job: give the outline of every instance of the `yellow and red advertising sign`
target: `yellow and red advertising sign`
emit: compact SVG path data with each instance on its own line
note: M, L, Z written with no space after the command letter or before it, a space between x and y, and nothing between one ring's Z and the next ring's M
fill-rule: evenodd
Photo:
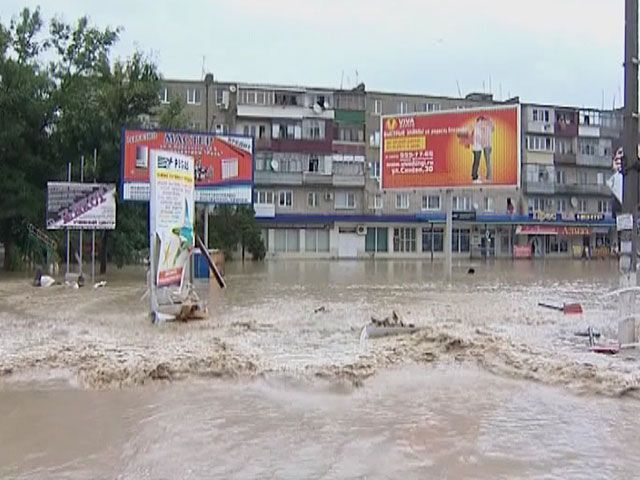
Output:
M157 149L187 155L194 157L195 195L195 202L219 204L251 204L254 173L253 151L254 147L252 137L236 135L220 135L207 133L155 130L132 130L126 129L122 131L121 148L121 191L124 200L149 200L149 176L150 150Z
M382 128L381 163L382 167L381 184L383 189L479 187L518 187L520 179L520 114L519 105L467 109L445 112L424 113L408 115L382 116Z

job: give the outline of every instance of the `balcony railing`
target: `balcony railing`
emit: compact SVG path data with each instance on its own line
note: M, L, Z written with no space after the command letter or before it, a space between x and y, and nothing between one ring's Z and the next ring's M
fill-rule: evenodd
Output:
M554 153L554 163L558 165L576 165L577 161L577 155L574 153Z
M555 192L560 194L575 195L588 195L611 196L611 191L606 185L588 184L563 184L555 183Z
M554 194L554 183L550 182L529 181L525 179L524 182L524 189L526 193L531 194Z
M607 168L612 166L612 159L608 157L600 155L594 155L596 156L588 155L578 154L576 163L577 165L593 167L603 167Z

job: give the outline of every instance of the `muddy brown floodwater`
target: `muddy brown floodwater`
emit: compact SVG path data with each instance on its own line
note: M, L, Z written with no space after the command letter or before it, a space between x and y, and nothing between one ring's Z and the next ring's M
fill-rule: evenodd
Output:
M468 265L458 265L452 282L443 281L442 266L410 261L356 262L285 261L227 266L228 291L200 282L198 291L209 300L210 320L185 324L149 325L144 299L144 272L134 269L112 272L104 289L32 288L25 277L0 276L0 478L119 478L124 479L233 478L634 478L638 472L640 360L635 350L608 357L590 353L576 332L590 326L613 338L617 327L615 297L604 296L618 285L614 262L515 262L475 263L476 275L465 275ZM384 316L394 309L421 328L415 335L360 342L360 330L371 315ZM537 302L581 302L586 313L574 317L538 308Z

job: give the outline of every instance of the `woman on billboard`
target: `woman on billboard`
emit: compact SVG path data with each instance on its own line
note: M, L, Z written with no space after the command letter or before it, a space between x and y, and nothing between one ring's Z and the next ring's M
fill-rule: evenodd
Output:
M473 183L481 183L479 176L479 169L481 157L484 154L486 170L486 182L492 182L492 167L491 162L492 144L494 128L493 122L487 116L481 115L477 117L470 136L473 140L472 146L473 158L472 170L471 174Z

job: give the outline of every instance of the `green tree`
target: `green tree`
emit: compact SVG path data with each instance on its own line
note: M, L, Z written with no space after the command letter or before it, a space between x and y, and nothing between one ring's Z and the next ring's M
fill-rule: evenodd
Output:
M29 222L43 225L44 213L44 193L47 179L55 173L60 163L58 159L50 156L48 146L53 116L52 94L55 87L47 69L42 67L39 56L48 43L41 37L43 25L39 10L31 11L24 9L17 19L12 20L7 28L0 23L0 163L2 170L0 177L0 240L5 246L5 269L17 266L13 261L20 253L20 245L25 245L26 233L24 223Z
M168 129L186 129L189 121L188 116L184 110L185 104L181 99L173 99L161 112L159 118L159 123L160 127Z
M244 259L246 250L251 253L254 260L263 260L266 254L266 250L260 234L260 229L255 220L255 213L252 207L248 206L219 206L215 210L213 215L209 223L209 237L213 246L222 250L227 258L239 245L242 250L242 258Z

